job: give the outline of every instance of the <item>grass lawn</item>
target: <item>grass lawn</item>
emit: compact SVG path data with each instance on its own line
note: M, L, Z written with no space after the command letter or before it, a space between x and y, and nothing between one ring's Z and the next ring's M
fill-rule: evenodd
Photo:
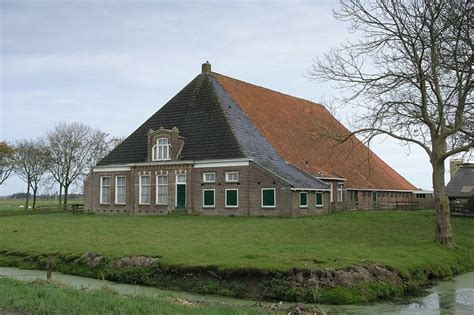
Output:
M45 314L263 314L261 310L255 308L217 304L193 305L183 305L188 301L173 299L161 299L145 296L119 295L110 289L90 290L79 290L43 281L36 281L27 283L5 278L0 278L0 314Z
M328 268L340 268L367 262L374 262L390 266L403 273L416 270L421 266L435 271L462 265L472 269L474 265L474 219L452 218L458 248L451 250L433 243L435 220L434 211L372 211L368 212L346 212L320 216L293 218L176 216L75 215L65 214L53 214L33 216L9 216L0 218L0 251L13 251L32 254L49 254L80 255L86 252L93 252L113 258L140 255L160 257L163 265L187 267L200 266L214 266L221 268L278 270L283 271L293 268L315 269Z

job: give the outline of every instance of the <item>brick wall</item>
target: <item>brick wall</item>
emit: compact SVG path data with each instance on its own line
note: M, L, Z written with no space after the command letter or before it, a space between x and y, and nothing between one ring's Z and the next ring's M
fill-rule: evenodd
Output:
M135 166L130 171L112 172L95 172L90 174L86 180L84 188L85 200L85 207L98 213L153 214L165 214L175 210L176 200L176 174L186 174L186 212L207 215L269 216L314 214L327 213L329 209L329 192L324 192L323 201L323 207L315 207L315 191L308 192L308 208L299 208L299 192L292 191L288 183L253 163L248 166L208 168L193 168L191 164L187 165L159 165ZM156 205L157 175L168 175L168 205ZM150 204L139 204L139 179L141 175L149 175L151 181ZM117 176L126 176L126 205L115 204L115 184ZM104 176L110 177L110 202L106 204L100 204L100 178ZM262 208L262 188L275 188L276 206L271 208ZM225 189L238 189L238 208L225 207ZM203 189L215 189L215 206L210 208L203 207ZM239 172L239 182L227 182L225 177L226 172ZM203 173L215 173L215 183L204 183L203 178Z

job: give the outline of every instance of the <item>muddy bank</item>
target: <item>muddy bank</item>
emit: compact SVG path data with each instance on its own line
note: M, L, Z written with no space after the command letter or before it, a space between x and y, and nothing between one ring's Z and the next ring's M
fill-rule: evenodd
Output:
M167 289L258 300L300 302L327 304L361 304L393 299L415 292L433 281L442 277L430 271L419 270L412 277L402 276L388 267L370 263L339 270L293 270L286 272L281 272L247 269L232 269L220 270L215 267L198 267L174 268L160 264L160 257L151 257L139 256L114 259L94 253L86 253L80 256L53 255L53 270L68 274L97 278L122 283L147 285ZM28 269L46 269L48 265L48 255L31 255L15 252L1 252L0 257L0 265Z

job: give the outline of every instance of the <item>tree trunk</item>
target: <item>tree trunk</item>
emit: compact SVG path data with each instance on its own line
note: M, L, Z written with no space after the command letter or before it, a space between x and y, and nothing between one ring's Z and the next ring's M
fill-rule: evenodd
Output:
M435 233L435 240L439 243L447 246L452 247L456 246L453 235L453 231L450 220L450 210L449 203L446 191L444 175L445 171L444 161L436 160L431 162L433 169L433 185L435 202L436 216L437 221Z
M38 187L36 186L33 190L33 199L32 210L35 210L36 203L37 191Z
M59 206L61 209L62 201L62 184L59 184L59 194L58 198Z
M27 212L29 204L30 188L30 180L27 180L27 190L26 194L25 209Z
M67 206L68 192L69 185L64 185L64 207L66 207Z

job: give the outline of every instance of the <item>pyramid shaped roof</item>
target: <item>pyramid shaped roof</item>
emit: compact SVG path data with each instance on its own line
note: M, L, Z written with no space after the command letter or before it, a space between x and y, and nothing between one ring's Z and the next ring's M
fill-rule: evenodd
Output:
M389 166L355 137L351 137L348 142L340 143L327 134L345 135L350 132L321 105L254 85L213 72L205 72L199 75L158 111L154 114L97 165L125 164L145 162L147 158L147 133L149 129L170 128L177 127L186 140L178 160L187 161L194 161L247 158L252 160L263 168L281 177L295 187L326 189L328 185L315 177L346 179L346 187L362 189L378 189L415 190L416 188Z

